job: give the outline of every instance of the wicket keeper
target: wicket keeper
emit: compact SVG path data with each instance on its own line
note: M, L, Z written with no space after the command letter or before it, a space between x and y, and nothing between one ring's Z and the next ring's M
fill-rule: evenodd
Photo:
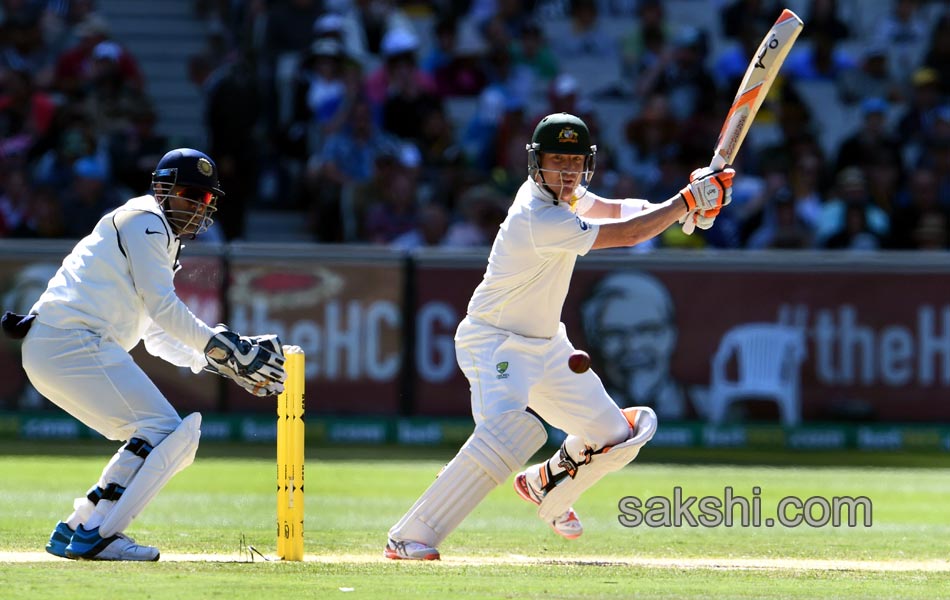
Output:
M55 526L45 550L62 558L122 561L153 561L159 558L159 548L138 544L122 532L175 474L192 463L199 442L201 414L194 413L182 419L128 353L142 339L149 353L197 373L205 369L228 377L253 394L261 396L281 393L285 376L280 340L275 336L243 337L220 325L213 329L196 317L177 296L173 280L184 236L192 239L208 229L223 192L219 186L217 168L209 156L186 147L165 153L152 175L151 194L133 198L101 218L90 234L78 242L27 315L4 314L3 330L13 338L23 338L22 353L23 366L34 387L49 400L110 440L124 441L89 491L74 501L72 514Z

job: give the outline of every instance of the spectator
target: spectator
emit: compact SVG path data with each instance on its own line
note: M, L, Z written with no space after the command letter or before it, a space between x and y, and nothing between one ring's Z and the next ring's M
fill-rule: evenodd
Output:
M493 48L488 57L489 86L493 86L503 91L508 106L525 106L534 95L537 88L536 80L532 70L527 64L515 63L509 47Z
M84 82L89 80L93 59L92 54L94 49L99 43L109 40L109 28L105 19L96 14L89 14L76 28L78 40L75 46L65 51L57 60L55 82L56 88L68 98L76 99L82 95ZM143 78L137 62L132 56L119 45L118 68L125 83L138 90L144 89Z
M937 178L937 185L939 200L941 206L950 207L950 139L934 139L925 147L924 152L919 162L919 166L931 168L934 172Z
M394 0L353 0L347 3L348 9L340 11L345 17L351 18L357 23L361 46L374 56L384 55L383 42L387 34L395 30L406 31L412 31L412 23L401 9L396 6Z
M781 7L776 0L733 0L720 14L722 32L726 38L735 39L740 39L745 31L757 31L764 32L769 30L774 22L776 17L781 11Z
M923 147L928 143L929 134L933 130L940 108L941 99L940 90L941 84L937 71L928 67L923 67L915 71L912 77L913 89L910 104L900 118L898 124L898 129L905 144L910 143Z
M890 53L889 62L894 76L904 78L920 65L925 51L929 33L929 28L926 18L920 9L919 0L895 0L892 4L892 11L883 18L874 31L872 39L888 48Z
M625 81L635 81L667 52L667 42L670 38L670 30L663 4L661 0L640 0L637 5L637 17L634 21L629 33L619 39L620 47L621 69L622 76Z
M789 186L792 193L797 218L801 221L813 232L817 229L822 209L825 201L823 190L823 165L820 155L805 152L798 156L789 175Z
M434 75L437 94L442 97L471 96L476 96L485 88L488 82L488 77L485 62L487 51L487 46L478 31L469 26L462 26L458 33L457 39L448 63L435 70Z
M879 247L889 232L889 219L888 214L870 201L866 178L858 167L849 167L838 173L835 185L835 196L826 203L821 214L816 239L819 246L827 248L857 248L870 249Z
M157 132L155 128L157 116L150 102L145 101L135 106L129 117L129 123L127 127L113 134L108 141L110 158L113 171L113 178L116 184L123 186L127 189L122 195L127 196L144 193L148 190L151 184L151 174L155 166L170 146L167 137Z
M216 65L211 57L204 55L194 55L189 62L189 75L192 82L201 90L204 104L203 113L208 140L209 154L215 157L221 179L232 182L227 195L227 210L221 210L216 220L227 240L241 239L244 235L246 215L249 199L255 196L257 189L259 161L259 145L255 139L254 133L258 122L261 102L258 93L258 86L249 64L242 60Z
M360 90L352 82L352 76L348 76L348 69L359 69L356 62L346 56L342 43L335 38L319 38L313 42L308 57L303 61L295 83L294 106L290 122L285 131L285 140L287 144L283 149L283 155L304 161L307 155L318 151L327 136L338 130L344 123L349 106Z
M941 94L946 98L950 93L950 38L947 34L950 27L950 13L945 13L933 26L930 42L923 60L923 66L935 70L938 79L941 83L940 88Z
M803 32L805 39L809 38L817 31L827 32L833 40L842 40L848 38L850 34L850 30L839 15L837 0L813 0L810 7L809 13L803 20L809 24Z
M866 162L862 165L868 184L868 194L872 203L888 214L892 213L900 192L900 188L904 181L904 170L901 161L894 159L895 155L899 157L899 153L894 147L881 146L869 155Z
M446 209L440 204L430 203L420 208L418 212L418 223L409 231L398 236L392 241L391 246L403 250L412 250L427 247L434 247L442 245L448 228L449 219Z
M461 148L470 164L483 172L487 172L498 163L497 156L499 128L505 113L507 100L503 91L498 86L493 86L486 89L480 94L476 109L470 120L465 124L460 139Z
M543 29L537 22L529 20L522 27L521 34L513 39L510 48L510 53L514 64L527 66L538 81L549 82L558 74L559 70L557 57L545 37Z
M411 152L415 151L421 155L421 164L427 169L438 169L450 160L456 142L454 125L441 107L436 110L428 111L419 124L419 133L417 139L413 142L404 146L404 150ZM428 179L435 179L434 174L429 174Z
M616 152L618 171L633 178L641 189L647 189L656 184L661 177L661 157L677 154L680 150L676 137L676 123L670 111L667 97L661 94L654 94L646 98L638 115L626 123L624 130L624 137Z
M523 31L526 24L532 19L533 13L532 3L519 0L491 0L491 8L492 14L486 18L479 19L474 15L469 16L470 20L484 30L497 29L497 37L492 35L487 36L493 49L506 47L507 43L519 37Z
M844 222L842 228L825 241L825 247L829 249L876 250L882 246L882 234L874 230L868 222L867 211L861 206L857 204L849 204L844 207Z
M273 4L269 11L266 36L268 53L272 60L283 54L299 54L305 52L312 42L314 23L321 14L320 3L316 0L287 0Z
M18 71L23 71L45 83L49 83L54 59L49 48L44 42L41 26L41 11L33 7L24 7L19 11L9 15L2 27L5 40L0 51L0 66Z
M387 75L387 95L381 107L382 121L382 128L392 135L418 143L422 137L420 123L426 121L431 113L440 112L442 108L442 102L429 81L416 66L412 52L400 52L395 54L387 53L386 71Z
M913 233L913 237L915 244L915 248L919 250L946 250L948 245L948 228L946 216L940 213L928 213L923 215Z
M0 73L0 117L0 157L21 154L25 156L31 152L37 143L49 133L55 116L56 108L54 101L48 94L36 88L29 74L25 72L2 69Z
M314 21L314 41L322 39L333 39L340 43L343 49L343 54L358 62L362 68L369 64L371 58L365 46L365 40L358 21L355 14L350 12L344 14L333 12L328 12Z
M456 19L450 16L442 16L436 21L433 31L433 43L421 61L420 65L422 70L434 78L437 71L449 65L452 60L456 45L458 24Z
M352 106L345 126L327 139L320 153L311 156L307 168L305 186L305 202L309 208L311 225L318 240L324 242L353 241L358 234L352 221L359 222L363 207L355 202L348 206L341 205L341 195L349 200L359 193L358 188L368 186L374 182L381 159L391 160L397 155L398 142L389 135L378 130L373 121L371 107L365 99L359 99ZM384 179L379 191L387 185Z
M640 94L647 95L658 93L668 95L671 112L676 120L681 121L687 120L697 114L708 112L711 105L710 99L711 91L716 89L715 83L704 64L707 45L704 33L695 28L685 27L674 38L672 52L657 63L643 77L639 86Z
M2 188L0 195L0 237L28 237L35 228L32 212L32 191L26 174L19 166L6 168L3 175Z
M783 187L778 189L767 203L763 220L760 226L751 234L746 246L751 249L804 249L812 247L814 231L799 215L793 193L789 188Z
M93 157L82 157L74 163L74 176L71 187L65 192L62 201L66 236L73 239L78 239L89 233L104 213L119 205L122 201L112 188L107 186L107 173L100 161Z
M29 223L31 228L25 232L26 236L47 239L66 237L65 219L60 202L57 197L57 192L54 188L47 186L41 186L34 189L31 201L31 209Z
M93 120L93 126L100 135L108 136L128 128L131 122L131 116L138 106L146 101L138 88L124 76L119 63L123 50L113 41L102 41L93 48L88 72L83 83L84 108Z
M380 198L369 206L366 214L365 241L375 244L389 244L402 235L414 230L419 224L416 193L417 189L415 179L411 173L404 169L397 169L392 173Z
M844 140L839 148L835 171L839 172L847 167L854 166L863 167L868 164L883 152L887 155L886 160L892 161L895 166L900 167L902 159L900 150L901 144L899 139L888 130L887 121L889 106L887 102L881 98L875 97L865 98L861 105L863 120L859 130Z
M845 71L837 79L839 97L844 103L851 105L865 98L876 97L892 102L902 102L904 98L903 86L900 80L893 77L890 73L888 65L888 52L886 47L878 43L873 43L865 47L862 59L858 68Z
M596 0L570 0L570 32L561 39L554 42L556 52L562 56L578 57L585 56L603 58L611 60L615 59L616 41L606 32L600 19L598 6Z
M793 47L787 58L783 68L791 79L797 81L835 81L846 73L857 68L857 61L845 50L838 45L838 40L834 38L830 32L819 29L811 37L811 44Z
M367 96L375 109L380 109L393 91L402 88L431 95L435 93L436 88L433 79L416 65L416 53L419 48L419 39L410 29L396 29L387 33L381 45L383 64L368 75L365 88Z
M734 190L731 210L723 216L722 222L731 222L735 223L740 246L749 245L755 232L775 226L773 209L771 205L777 198L781 198L789 187L789 173L782 162L774 161L766 161L761 178L744 178L743 187ZM717 218L717 225L721 223Z
M45 150L32 166L32 177L35 184L52 186L58 191L64 190L71 185L74 174L73 163L82 156L92 156L98 153L98 140L90 119L78 106L67 106L58 114L53 126L54 135L50 136L49 148ZM104 158L103 165L107 162Z
M491 186L482 184L470 188L463 192L458 202L458 212L462 218L450 226L444 240L444 245L452 247L479 247L490 246L499 226L506 219L508 199Z
M950 225L950 211L947 206L942 206L939 201L937 176L931 168L921 167L914 170L911 174L906 196L894 210L891 220L892 225L887 247L898 249L918 249L924 246L931 248L936 244L943 248L947 247L946 234Z

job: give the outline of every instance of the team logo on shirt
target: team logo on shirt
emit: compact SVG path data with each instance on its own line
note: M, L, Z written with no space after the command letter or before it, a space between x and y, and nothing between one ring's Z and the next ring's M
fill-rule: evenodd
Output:
M575 216L575 220L576 220L579 227L582 231L586 231L590 229L590 224L583 220L578 216Z
M562 128L558 134L557 139L559 143L578 143L579 137L576 131L571 127Z
M499 374L498 373L497 379L504 379L509 377L509 374L507 372L509 365L508 361L504 361L496 364L496 370Z

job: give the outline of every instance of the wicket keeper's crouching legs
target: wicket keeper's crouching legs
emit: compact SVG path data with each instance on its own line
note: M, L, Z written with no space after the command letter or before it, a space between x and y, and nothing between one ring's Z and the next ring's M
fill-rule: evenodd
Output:
M33 325L22 347L24 369L40 393L88 426L111 440L127 440L105 467L98 481L85 496L75 499L73 512L56 526L46 547L47 551L59 557L104 560L154 561L159 559L159 548L137 544L122 533L131 522L157 494L173 475L192 463L199 442L201 417L196 412L182 420L157 388L119 345L88 331L58 329L37 322Z

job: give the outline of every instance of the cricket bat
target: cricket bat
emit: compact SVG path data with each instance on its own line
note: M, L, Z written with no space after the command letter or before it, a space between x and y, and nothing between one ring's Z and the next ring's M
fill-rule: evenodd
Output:
M710 167L716 170L722 169L726 165L732 163L753 122L756 115L785 59L803 27L803 21L792 11L785 8L763 40L747 68L728 114L723 124L713 155ZM690 215L683 224L683 231L688 235L692 234L695 227L695 223Z

